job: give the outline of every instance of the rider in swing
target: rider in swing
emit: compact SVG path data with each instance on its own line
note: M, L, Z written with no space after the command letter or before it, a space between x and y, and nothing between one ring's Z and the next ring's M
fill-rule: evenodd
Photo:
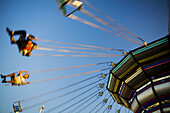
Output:
M33 36L28 34L26 37L26 31L22 30L18 31L11 31L7 26L6 30L8 33L10 37L11 44L17 44L19 51L23 56L30 56L32 51L33 50L37 48L37 44L32 41L33 40L38 41L38 38L37 38ZM19 39L17 41L13 36L16 35L20 35Z
M6 75L2 75L1 73L1 76L2 80L3 78L2 83L11 83L13 85L19 85L17 86L23 85L30 84L30 82L25 82L25 79L28 79L29 77L28 71L19 71L19 72ZM10 81L6 81L6 78L9 77L12 79ZM24 75L24 76L21 74L23 73L27 73L25 74Z

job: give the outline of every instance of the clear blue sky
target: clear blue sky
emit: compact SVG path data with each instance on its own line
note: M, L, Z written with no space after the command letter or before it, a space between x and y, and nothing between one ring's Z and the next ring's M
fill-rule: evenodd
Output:
M0 73L5 75L21 70L33 71L74 66L98 63L112 61L116 63L120 61L123 57L63 57L41 56L35 56L25 57L19 54L17 46L10 44L10 39L6 31L7 26L13 30L26 30L28 34L31 34L41 39L63 42L81 44L97 46L116 49L125 49L127 52L141 46L136 44L92 27L71 19L63 17L57 6L56 0L0 0L0 39L1 37L0 46ZM120 1L116 0L88 0L91 4L115 20L135 34L143 39L148 43L167 35L168 33L168 9L167 0L124 0ZM91 77L100 73L101 72L74 77L28 85L19 87L7 86L1 83L0 86L0 113L8 113L12 111L12 102L45 93L82 80ZM40 80L50 78L87 72L102 69L108 68L108 65L98 65L100 66L95 66L80 68L56 71L36 74L30 74L29 80L32 81ZM55 106L56 106L74 96L75 96L88 89L87 88L74 94L40 105L24 111L24 113L38 113L41 106L45 104L45 111ZM62 92L52 94L45 97L22 104L22 108L38 103L56 96L60 95L89 84L98 79L96 78L93 80L73 87ZM34 50L32 54L55 54L78 55L78 53L65 53L54 51L48 51ZM111 30L86 15L76 12L75 15L94 23L107 29ZM74 50L77 51L91 52L121 55L123 53L112 51L86 50ZM68 45L50 43L46 42L38 41L38 46L46 45L47 46L65 46L72 47ZM88 7L89 6L84 5L84 9L85 9L101 18L107 20L104 17ZM95 107L104 97L101 97L94 105L89 106L87 110L82 112L86 113ZM65 108L75 103L71 102L64 106L53 112L55 113ZM81 97L77 101L90 94L90 92ZM98 112L103 112L107 105ZM103 73L109 73L109 70L102 72ZM133 38L136 40L140 42L140 40ZM114 104L116 108L118 104ZM112 112L116 112L112 108ZM71 11L69 7L69 12ZM109 101L110 103L111 97Z

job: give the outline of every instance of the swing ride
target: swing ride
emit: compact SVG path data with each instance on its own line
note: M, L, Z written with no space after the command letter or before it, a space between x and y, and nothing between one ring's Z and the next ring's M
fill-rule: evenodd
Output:
M68 19L70 23L72 22L79 22L86 25L90 28L95 28L101 33L107 33L108 37L104 37L106 41L109 36L113 37L112 43L107 43L112 45L107 47L103 39L102 41L101 46L93 45L93 40L88 44L89 37L86 38L83 43L69 38L71 37L65 38L66 34L70 34L69 29L64 29L64 39L60 35L54 38L51 38L53 30L50 27L50 35L45 37L47 39L40 38L44 36L38 32L28 31L38 36L38 42L35 49L33 49L32 42L28 42L25 50L29 50L33 53L28 57L19 56L11 58L19 63L16 64L24 68L27 68L30 76L29 80L32 81L27 85L12 86L9 82L5 87L10 89L15 93L9 100L12 107L9 112L13 113L17 113L21 112L26 113L32 112L47 113L115 113L125 113L162 112L160 113L170 112L169 99L170 95L169 88L169 55L170 51L169 46L170 35L164 36L164 37L153 41L149 43L145 36L138 36L128 29L116 21L104 13L95 7L89 2L86 0L53 0L60 11L59 15L63 15L64 19ZM127 45L131 46L131 43L133 47L136 45L141 46L135 49L128 51ZM124 45L123 48L114 48L122 46L114 46L117 45ZM22 34L14 37L20 39ZM59 32L63 28L59 27ZM91 63L87 60L91 58ZM15 69L19 66L13 66ZM81 35L86 35L84 34L80 32ZM119 43L115 41L120 40ZM44 26L48 27L45 23ZM50 11L47 8L46 11ZM74 20L70 22L70 19ZM17 81L14 78L13 81ZM89 36L94 37L91 35L87 35ZM7 94L10 96L11 93ZM9 65L10 68L11 63Z
M59 8L64 16L68 17L69 16L78 10L81 10L82 6L83 8L82 2L81 2L77 0L76 0L72 2L72 0L57 0L57 1ZM70 4L76 7L76 9L70 13L68 15L67 12L66 7L64 7L68 4ZM66 14L67 14L67 15L66 16Z
M169 83L170 78L169 73L170 73L169 69L170 63L169 65L170 58L169 60L170 48L169 50L170 44L170 34L165 37L160 39L153 42L149 43L147 47L141 47L131 51L110 71L110 75L107 87L110 93L116 102L135 112L135 113L148 112L153 112L160 111L161 113L166 112L170 112L169 105L169 98L170 90L169 92L170 85L170 81Z

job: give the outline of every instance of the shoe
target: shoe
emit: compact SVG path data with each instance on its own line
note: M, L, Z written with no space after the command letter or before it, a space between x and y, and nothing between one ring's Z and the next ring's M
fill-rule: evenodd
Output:
M5 78L6 77L1 74L1 78Z
M6 30L8 32L12 31L7 27Z
M10 36L11 38L12 36L12 32L7 26L6 30Z
M3 78L2 83L6 83L8 82L4 79Z

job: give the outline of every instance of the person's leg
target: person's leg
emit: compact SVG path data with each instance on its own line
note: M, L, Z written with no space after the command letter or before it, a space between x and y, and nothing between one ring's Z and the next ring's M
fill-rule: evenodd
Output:
M20 36L16 43L17 43L17 44L19 51L19 52L23 49L25 48L27 42L25 38L26 38L26 31L22 30L24 31L19 31L15 32L20 34Z
M6 81L6 83L15 83L15 81Z
M18 41L22 41L25 40L26 36L26 31L25 30L13 31L11 31L7 26L6 30L10 36L11 41L11 45L12 44L16 43L16 39L13 38L13 35L20 35L19 39L18 40Z
M20 35L19 39L17 40L20 41L24 41L26 37L26 31L25 30L21 30L19 31L14 31L14 35Z
M16 112L15 105L13 103L13 107L15 113Z
M11 37L12 37L14 32L7 27L6 30L10 36Z
M24 30L20 30L18 31L14 31L13 35L21 35L25 37L26 37L26 31Z
M7 76L5 76L1 74L1 78L5 78Z
M13 73L8 75L2 75L1 73L1 78L11 77L12 76L17 76L15 75L17 74Z
M2 83L6 83L6 76L5 76L1 74L1 76L2 80L3 78Z
M16 43L16 39L13 38L14 32L15 31L11 31L7 26L6 30L10 36L10 38L11 44L15 44Z
M2 83L7 83L6 78L6 76L2 81Z
M11 74L4 76L6 77L16 76L16 73L13 73Z
M7 82L9 81L6 81L6 77L14 77L12 78L16 77L16 73L13 73L5 76L1 74L1 78L3 78L2 83L9 83ZM10 84L11 83L13 82L9 82ZM12 81L12 80L11 79L11 81Z

